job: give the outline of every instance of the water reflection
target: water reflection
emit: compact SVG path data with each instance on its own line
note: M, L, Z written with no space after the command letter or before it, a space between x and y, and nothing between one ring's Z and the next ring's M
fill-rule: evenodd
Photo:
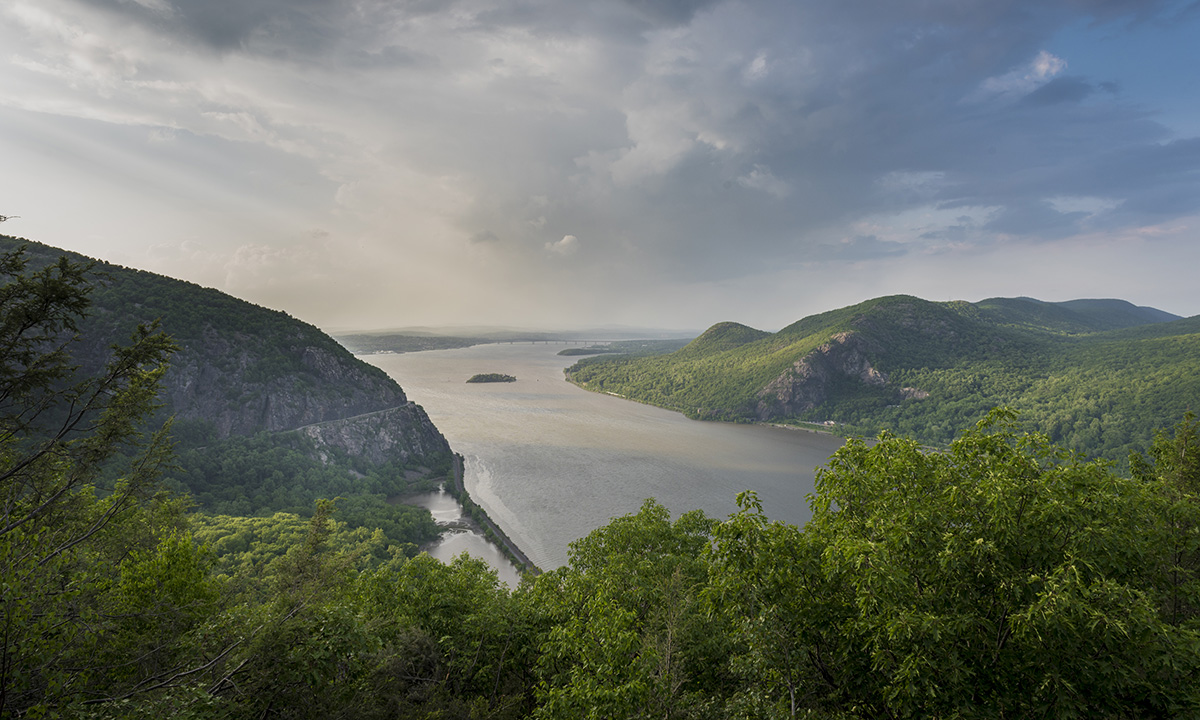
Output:
M744 489L756 490L770 518L801 524L811 516L807 498L814 488L814 472L843 442L827 435L769 427L696 422L670 411L583 390L564 381L562 370L576 358L555 355L560 347L540 345L491 345L440 351L362 357L397 379L410 399L422 405L453 448L465 458L464 485L473 498L538 567L548 571L567 563L569 543L618 516L637 511L645 498L655 497L675 514L698 508L717 518L735 511L734 496ZM495 371L517 377L514 383L466 384L471 375Z
M515 588L519 583L520 575L516 567L490 542L480 533L468 526L469 520L465 517L458 501L444 490L434 491L395 499L406 504L429 509L438 525L454 527L445 531L440 539L432 546L424 549L429 555L445 563L449 563L457 556L465 552L471 556L485 561L497 570L500 580L510 588Z

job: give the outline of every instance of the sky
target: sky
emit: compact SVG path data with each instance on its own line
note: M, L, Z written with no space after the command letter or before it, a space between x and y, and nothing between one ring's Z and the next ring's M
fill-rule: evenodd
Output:
M1050 301L1111 296L1190 317L1200 308L1200 1L1110 0L48 0L0 0L0 198L1 232L210 286L336 332L424 325L491 325L560 329L612 325L697 329L729 319L771 331L815 313L898 292L935 300L1028 296Z

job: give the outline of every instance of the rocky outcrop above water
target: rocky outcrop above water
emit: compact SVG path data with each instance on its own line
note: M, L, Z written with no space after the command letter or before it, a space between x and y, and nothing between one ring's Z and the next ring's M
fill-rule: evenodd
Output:
M838 381L855 380L870 386L883 387L889 382L887 376L873 367L868 358L869 342L857 333L844 332L834 335L829 341L794 363L792 367L767 385L758 395L758 419L767 420L783 416L795 415L815 409L828 400Z
M392 461L408 464L423 457L431 457L451 452L449 446L443 435L435 428L423 409L413 402L401 406L366 414L305 426L296 431L313 440L320 452L328 448L337 448L353 456L360 457L376 464Z
M166 399L177 417L210 421L219 437L246 435L261 431L282 431L405 405L408 401L400 387L388 377L344 352L314 344L302 333L295 333L289 345L265 347L261 339L243 332L222 332L208 324L198 338L184 340L163 381Z
M844 387L847 382L876 388L886 393L894 393L896 400L920 400L929 397L929 393L921 389L909 387L889 387L889 376L872 366L868 356L880 349L857 332L842 332L832 336L830 340L796 362L788 370L771 382L758 394L757 419L765 421L799 414L814 410L830 399L840 386Z

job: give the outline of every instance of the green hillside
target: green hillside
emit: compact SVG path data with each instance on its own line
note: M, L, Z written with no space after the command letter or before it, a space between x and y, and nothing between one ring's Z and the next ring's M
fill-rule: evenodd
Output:
M1012 406L1031 429L1047 433L1054 442L1088 455L1120 459L1150 443L1155 430L1167 428L1200 403L1200 318L1185 319L1118 300L1082 300L1052 303L1026 298L994 298L978 302L931 302L909 296L888 296L805 318L773 334L722 322L679 352L647 358L597 357L581 361L567 370L568 379L583 387L677 410L697 419L823 424L846 434L874 434L882 430L905 434L931 444L945 444L996 405Z
M1006 324L1030 330L1069 334L1082 334L1133 327L1176 320L1178 317L1153 308L1135 306L1127 301L1112 299L1084 299L1055 303L1049 303L1025 297L1019 298L991 298L974 304L981 312L981 317L995 323Z
M101 375L78 376L71 337L86 326L92 285L85 266L66 262L30 269L22 253L0 253L0 486L5 500L0 539L0 615L4 620L0 718L221 720L651 718L1194 718L1200 710L1200 426L1192 415L1156 438L1122 475L1105 462L1087 461L1014 428L1012 411L996 410L940 451L898 437L846 442L816 474L811 520L802 528L768 519L753 491L737 495L738 511L722 522L695 510L677 515L653 501L570 544L570 563L508 589L485 563L464 554L445 565L394 540L420 534L429 516L398 515L367 493L316 502L309 520L294 512L193 513L187 499L164 492L159 478L177 470L166 428L143 437L172 359L188 349L149 329L114 347ZM1055 336L978 321L976 309L899 297L874 301L814 320L815 333L768 336L727 324L678 354L676 362L755 358L757 371L795 349L820 343L771 383L758 411L807 403L840 382L863 397L941 393L897 386L898 362L944 355L1017 359L1047 348L1026 394L1059 397L1086 387L1081 403L1121 372L1147 383L1137 394L1185 383L1162 358L1194 357L1194 320L1091 334ZM327 491L359 490L374 479L343 471L340 481L310 476L313 442L351 434L359 416L283 431L191 439L180 462L219 480L215 495L266 469L284 493L313 480ZM385 443L328 459L329 470L389 457ZM955 366L914 369L913 378L945 381ZM1082 375L1060 380L1057 368L1078 366ZM367 416L408 421L386 409ZM229 364L225 377L254 362ZM272 376L238 381L271 385Z
M410 553L441 532L426 509L387 503L386 498L432 488L449 472L451 455L448 444L420 407L409 402L401 387L383 371L360 360L324 332L285 313L261 307L210 288L93 259L28 240L0 235L0 255L25 258L27 273L56 263L64 257L86 270L86 303L77 338L67 346L82 376L101 372L113 344L126 342L139 324L156 322L177 346L160 381L159 406L147 424L154 428L170 418L174 460L163 476L168 488L187 493L200 511L232 516L262 516L280 512L309 516L317 499L340 497L338 517L352 528L382 529L387 542ZM387 447L371 447L371 441L386 437Z

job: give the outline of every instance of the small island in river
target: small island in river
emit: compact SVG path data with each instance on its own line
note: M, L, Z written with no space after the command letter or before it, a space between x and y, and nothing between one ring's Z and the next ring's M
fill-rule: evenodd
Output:
M515 382L516 378L510 375L499 373L484 373L474 375L465 382L470 383L483 383L506 382Z

